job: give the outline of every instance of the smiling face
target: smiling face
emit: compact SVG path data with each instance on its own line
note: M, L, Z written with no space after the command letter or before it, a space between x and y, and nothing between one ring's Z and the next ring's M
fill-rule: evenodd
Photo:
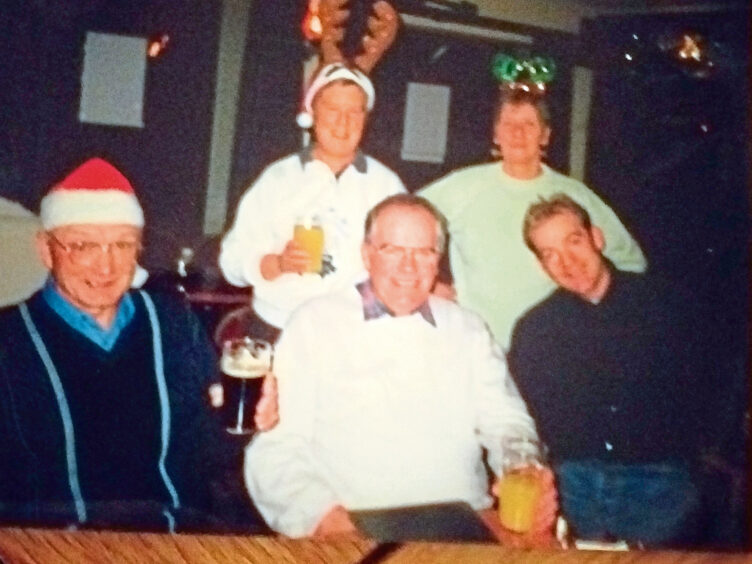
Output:
M438 221L428 210L415 206L409 206L397 204L383 209L375 219L367 240L362 247L363 260L370 277L375 294L395 316L410 315L427 300L437 275L440 255L438 251Z
M494 139L500 148L504 167L521 167L533 169L538 172L542 157L542 148L548 145L550 129L544 122L535 106L529 103L514 103L506 102L502 107L496 122L494 132Z
M563 211L537 223L529 232L529 239L544 270L559 286L593 302L597 302L605 293L610 283L610 273L601 252L604 247L604 239L601 231L596 227L586 228L575 214L569 211Z
M71 225L56 228L47 233L40 233L36 243L44 264L49 268L60 293L74 306L91 315L104 327L108 327L114 318L121 298L130 287L136 266L141 243L141 229L130 225Z
M354 159L363 134L367 113L366 107L367 97L361 87L351 82L339 82L335 81L323 88L315 97L312 105L314 122L313 126L315 139L314 156L328 165L337 173Z

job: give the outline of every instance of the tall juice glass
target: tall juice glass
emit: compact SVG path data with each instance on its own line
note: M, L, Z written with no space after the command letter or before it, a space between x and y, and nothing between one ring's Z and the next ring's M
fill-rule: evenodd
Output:
M322 269L322 258L324 243L324 232L320 223L316 217L311 218L299 219L294 227L293 240L301 246L310 255L311 260L308 272L315 273L320 273Z
M537 441L525 439L507 439L504 444L504 454L502 476L498 485L499 507L499 518L501 523L506 529L519 533L527 533L532 527L534 522L537 503L542 492L540 479L535 469L540 466L540 450Z

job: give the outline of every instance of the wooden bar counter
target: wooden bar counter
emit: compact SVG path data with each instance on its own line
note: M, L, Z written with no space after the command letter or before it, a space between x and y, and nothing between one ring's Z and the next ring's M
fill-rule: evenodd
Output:
M0 559L7 564L29 563L58 564L156 563L165 564L200 563L204 564L251 563L353 564L361 562L380 547L373 540L355 539L322 542L310 540L293 540L276 537L217 535L175 535L144 533L91 532L68 532L53 530L8 528L0 530ZM498 563L521 564L713 564L752 563L752 555L712 553L650 552L645 551L607 552L565 550L524 550L489 544L406 543L383 555L383 559L365 560L396 564L471 564Z

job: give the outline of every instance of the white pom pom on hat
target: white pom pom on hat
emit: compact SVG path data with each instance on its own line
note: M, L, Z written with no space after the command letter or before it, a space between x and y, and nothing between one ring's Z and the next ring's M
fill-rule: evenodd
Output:
M366 105L367 111L371 111L375 102L375 91L372 82L363 72L356 68L352 68L341 62L327 64L321 68L312 81L305 94L303 101L303 109L296 117L296 121L299 127L307 129L313 126L313 116L312 103L317 93L327 85L332 82L338 80L345 80L353 82L359 86L365 93L367 98Z
M302 129L310 129L313 125L313 118L312 114L307 111L302 111L296 115L296 122L298 126Z
M122 224L144 227L144 215L132 186L126 177L113 165L101 158L92 158L83 163L61 181L52 187L42 200L40 207L40 218L45 231L61 226L76 224Z

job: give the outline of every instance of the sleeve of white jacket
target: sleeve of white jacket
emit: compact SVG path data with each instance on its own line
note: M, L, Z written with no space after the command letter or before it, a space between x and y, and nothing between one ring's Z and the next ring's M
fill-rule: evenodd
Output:
M277 202L281 196L280 192L284 187L277 182L273 170L267 169L241 197L233 225L222 240L219 258L219 266L226 280L233 285L241 287L256 285L263 279L260 270L260 263L263 256L270 253L280 253L287 241L279 241L273 222L276 216Z
M317 401L316 362L313 354L316 328L295 315L286 328L276 349L275 360L275 372L278 378L280 422L273 430L258 434L247 448L245 454L244 475L247 488L259 511L271 528L290 537L310 536L324 515L339 502L319 470L319 464L313 453L311 439Z
M467 358L476 360L471 366L472 370L474 399L476 407L476 427L481 443L488 451L488 462L495 475L500 472L502 456L502 443L504 439L515 437L537 439L535 425L520 394L508 371L504 353L486 328L476 332L473 355L468 352Z

